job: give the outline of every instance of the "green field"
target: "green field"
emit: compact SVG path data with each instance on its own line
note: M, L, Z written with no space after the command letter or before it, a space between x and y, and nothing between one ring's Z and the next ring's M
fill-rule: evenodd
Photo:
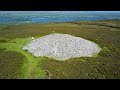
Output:
M79 21L71 22L51 23L42 24L38 23L34 24L14 25L10 26L0 27L0 79L116 79L120 78L120 21L118 20L102 20L100 21ZM35 37L36 38L41 37L45 35L51 34L52 33L58 33L69 34L75 36L84 38L88 40L90 40L98 44L102 49L100 53L96 56L94 57L90 57L72 58L68 60L64 61L58 61L51 58L43 57L35 57L30 53L26 51L25 51L21 48L24 46L32 40L31 37Z

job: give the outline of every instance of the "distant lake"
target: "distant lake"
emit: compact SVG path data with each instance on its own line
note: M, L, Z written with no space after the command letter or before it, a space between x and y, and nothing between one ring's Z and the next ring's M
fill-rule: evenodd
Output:
M5 23L42 23L57 22L66 22L80 20L103 20L116 19L120 19L120 11L0 11L0 22Z

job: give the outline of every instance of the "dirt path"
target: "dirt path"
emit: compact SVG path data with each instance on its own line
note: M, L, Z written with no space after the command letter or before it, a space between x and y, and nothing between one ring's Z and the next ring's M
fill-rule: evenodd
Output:
M38 78L44 78L45 73L44 72L44 71L40 69L42 68L37 66L41 66L39 64L39 60L36 59L38 58L36 58L30 54L31 53L26 52L22 49L23 43L17 43L18 42L20 41L17 41L16 43L12 43L10 42L6 43L2 43L0 46L0 47L5 48L6 48L7 51L14 51L22 53L26 58L25 57L26 61L25 59L22 69L21 67L22 74L21 78L25 79ZM18 40L20 39L16 39Z

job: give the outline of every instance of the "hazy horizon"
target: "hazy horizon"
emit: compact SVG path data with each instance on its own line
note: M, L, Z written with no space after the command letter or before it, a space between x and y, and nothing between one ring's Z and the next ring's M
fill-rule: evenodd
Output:
M8 23L41 23L56 22L66 22L70 21L85 20L103 20L116 19L120 19L120 11L0 11L0 22L4 23L5 21L6 25Z

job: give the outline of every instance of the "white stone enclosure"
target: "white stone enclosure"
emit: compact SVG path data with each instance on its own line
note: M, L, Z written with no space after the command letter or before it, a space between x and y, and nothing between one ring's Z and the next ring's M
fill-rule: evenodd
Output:
M47 35L37 39L32 40L29 44L23 47L24 50L27 50L35 56L37 57L41 56L45 56L51 58L53 58L57 60L66 60L71 58L80 57L91 57L95 54L99 53L101 49L98 46L98 45L93 42L87 40L82 38L69 35L65 34L59 34L55 33L53 34Z

